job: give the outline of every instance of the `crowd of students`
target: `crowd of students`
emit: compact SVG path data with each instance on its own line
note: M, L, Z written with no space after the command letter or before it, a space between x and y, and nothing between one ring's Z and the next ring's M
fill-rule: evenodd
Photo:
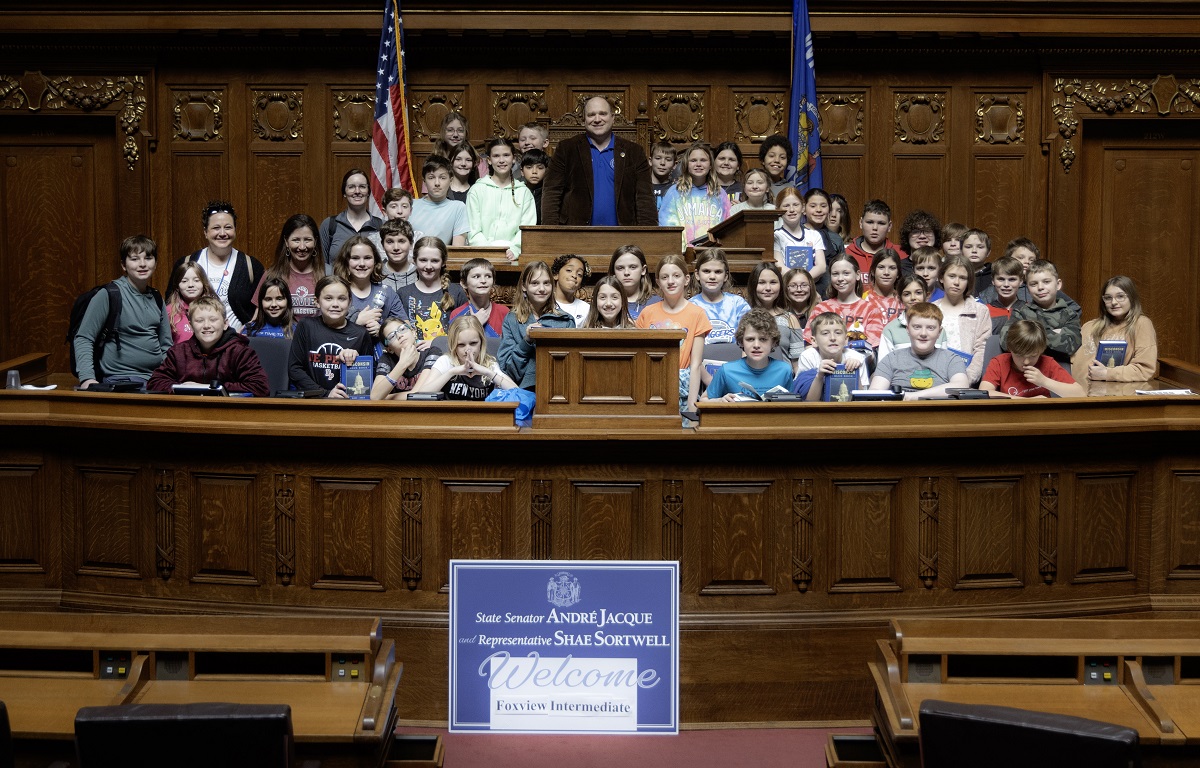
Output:
M150 287L158 251L149 237L130 237L121 246L122 277L91 296L73 338L73 363L82 388L133 382L153 391L218 382L229 392L268 396L267 377L246 338L275 337L288 342L290 387L340 398L351 396L341 372L370 355L374 376L357 394L375 399L404 399L414 393L439 393L451 399L483 400L498 389L533 388L535 351L529 328L680 328L687 332L680 351L680 406L686 413L704 399L761 399L763 392L785 390L812 400L845 400L853 389L894 390L907 398L939 396L951 389L976 388L997 395L1020 397L1104 395L1103 381L1146 382L1156 375L1157 342L1132 280L1118 275L1105 284L1097 317L1081 326L1081 307L1063 292L1057 270L1028 238L1017 238L993 261L989 234L914 211L900 224L900 243L891 242L892 211L881 199L867 202L858 221L860 236L850 238L851 213L846 198L815 188L803 194L791 184L791 148L783 137L769 137L760 148L760 166L744 173L737 144L694 144L680 154L666 142L652 146L648 167L661 225L683 227L685 241L702 244L709 228L741 209L778 209L773 253L753 269L743 292L735 287L726 254L718 247L701 247L692 265L672 254L651 267L635 243L617 249L587 300L588 260L569 254L522 269L511 309L492 300L496 269L486 258L467 261L454 281L447 267L447 244L503 246L512 262L521 256L520 227L539 222L541 185L550 162L544 126L524 125L515 143L500 137L487 141L481 161L468 141L465 118L451 114L442 125L442 140L422 166L423 194L417 199L401 188L385 193L385 221L367 213L367 175L354 168L341 181L347 208L320 223L301 213L283 223L270 268L235 248L238 216L229 203L213 202L200 215L207 246L175 262L165 301ZM724 366L706 363L716 345L742 347Z

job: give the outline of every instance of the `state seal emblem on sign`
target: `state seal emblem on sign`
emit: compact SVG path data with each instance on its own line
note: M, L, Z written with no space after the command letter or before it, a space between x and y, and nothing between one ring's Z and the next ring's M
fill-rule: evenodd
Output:
M550 603L559 608L567 608L576 604L580 601L580 581L568 572L559 572L550 578L547 585L547 598Z

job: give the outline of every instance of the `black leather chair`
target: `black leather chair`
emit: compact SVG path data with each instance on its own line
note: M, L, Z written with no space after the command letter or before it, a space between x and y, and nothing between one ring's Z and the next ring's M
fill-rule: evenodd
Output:
M248 343L258 356L261 364L268 377L270 390L272 395L289 389L290 382L288 368L291 343L290 339L267 337L249 337Z
M13 768L14 764L14 756L11 729L6 706L4 702L0 700L0 768Z
M77 768L155 768L166 765L179 768L290 768L293 762L293 737L290 706L219 703L197 703L176 705L155 704L84 707L78 711L75 722Z
M1061 768L1065 766L1086 766L1090 768L1135 768L1140 765L1138 735L1135 730L1117 725L1076 717L988 705L972 705L926 700L921 705L919 715L921 761L923 768L1012 768Z

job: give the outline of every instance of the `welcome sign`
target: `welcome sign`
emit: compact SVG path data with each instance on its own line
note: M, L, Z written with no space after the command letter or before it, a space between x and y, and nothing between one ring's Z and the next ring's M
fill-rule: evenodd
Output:
M599 733L678 733L678 562L651 561L501 561L457 560L450 562L450 732Z

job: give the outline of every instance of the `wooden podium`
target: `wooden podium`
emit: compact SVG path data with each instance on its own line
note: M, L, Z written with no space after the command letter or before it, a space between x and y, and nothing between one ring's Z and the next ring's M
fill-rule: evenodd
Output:
M768 209L766 210L743 210L709 229L710 238L717 241L723 248L761 248L766 252L774 252L774 226L780 215L778 210Z
M736 274L748 273L761 261L771 261L774 257L774 226L779 216L778 210L743 210L709 229L708 236L726 251L731 271Z
M532 261L545 261L548 265L561 254L575 254L587 260L594 275L606 273L614 250L624 245L637 245L643 250L650 268L653 271L659 259L668 254L681 254L682 227L522 226L522 252L519 263L522 267Z
M679 348L684 332L680 330L591 330L534 328L529 331L529 339L536 341L536 405L533 418L533 428L662 429L678 431L681 427L678 396L679 380Z

